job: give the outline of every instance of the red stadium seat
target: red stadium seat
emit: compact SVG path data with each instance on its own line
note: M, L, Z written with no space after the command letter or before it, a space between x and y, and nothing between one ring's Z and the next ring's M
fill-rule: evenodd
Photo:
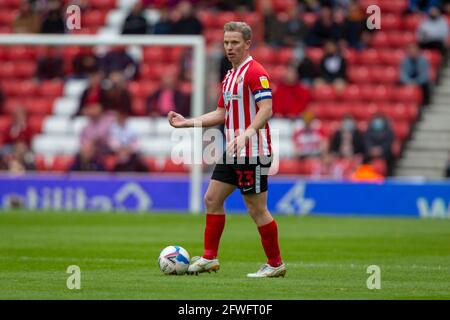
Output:
M301 161L294 159L280 159L279 164L278 173L281 174L297 174L299 175L304 173L304 168Z
M358 59L358 55L359 55L357 51L353 49L347 48L343 50L342 53L345 58L348 65L352 65L357 63Z
M294 57L294 53L292 49L293 48L289 48L285 47L287 48L282 48L277 51L279 52L276 52L276 63L287 65L288 64L292 61Z
M381 61L380 60L379 54L378 50L374 49L368 49L361 51L361 52L358 57L358 64L361 65L379 65Z
M16 45L9 47L5 48L4 53L4 59L7 60L15 61L22 60L34 60L36 57L36 51L31 47L20 45Z
M36 63L31 61L19 61L21 62L17 62L14 68L15 76L21 78L30 78L34 76L36 68Z
M114 155L107 155L102 158L102 162L105 167L106 170L109 171L113 171L114 168L116 164L117 160L116 156Z
M311 92L313 101L323 102L324 101L334 101L336 98L336 90L334 86L332 85L319 85L321 86L314 87L314 88Z
M388 37L385 31L376 31L371 40L371 46L375 48L385 48L389 46Z
M377 67L375 66L370 69L370 73L369 77L373 83L387 84L392 85L398 83L399 79L399 69L394 67L389 66L387 67Z
M0 26L11 26L15 19L18 13L18 11L16 10L0 10Z
M89 2L90 6L94 9L112 9L116 7L116 4L117 0L90 0Z
M156 171L158 170L157 167L155 159L152 157L147 156L142 158L147 167L150 172Z
M130 82L128 87L132 96L134 96L138 98L146 98L156 91L159 87L159 83L155 81L132 81L134 82Z
M139 98L133 97L132 110L135 115L139 116L143 116L147 115L146 100L146 98Z
M62 81L56 80L52 80L48 81L43 81L39 86L39 92L40 96L45 97L52 97L54 98L59 97L63 95L64 87L64 85Z
M58 155L54 158L51 168L52 171L60 172L64 172L68 171L74 160L74 156Z
M171 159L166 159L165 163L164 164L164 172L181 173L185 173L189 171L189 169L187 165L183 164L178 164L174 163Z
M403 27L406 31L415 32L418 28L420 24L424 18L421 14L409 14L405 17L404 18L403 23Z
M313 63L318 64L319 64L323 56L323 50L320 48L309 47L305 49L306 55L308 57L312 60Z
M409 86L402 86L395 88L395 93L392 95L394 96L396 101L400 102L409 103L407 102L417 103L421 103L422 101L422 93L421 89L417 86L411 85L407 85Z
M374 114L378 112L378 107L375 103L372 103L368 104L362 104L353 106L352 111L352 113L355 118L356 119L360 121L366 121L370 119Z
M216 14L213 12L209 10L200 10L199 12L198 10L197 16L198 18L206 29L213 29L219 27L219 26Z
M428 61L432 67L436 67L435 68L440 66L442 59L442 57L438 50L423 50L422 53Z
M0 116L0 132L2 133L6 131L9 127L11 124L11 116L7 115L2 115L4 116Z
M383 176L386 176L387 172L387 167L386 163L384 159L379 158L377 159L373 159L370 163L375 171L379 174Z
M401 154L402 148L402 143L399 139L395 139L392 145L392 148L391 148L393 155L395 158L399 158Z
M394 1L390 0L380 0L379 3L379 7L380 5L381 12L388 12L394 14L398 16L403 13L407 9L408 5L408 1L406 0L398 0Z
M387 41L389 46L392 47L398 47L403 48L409 45L410 44L417 42L416 41L415 33L411 32L393 31L391 32L387 32Z
M46 116L37 115L33 115L28 118L28 124L31 130L34 134L41 133L42 131L43 125L44 119L45 121Z
M311 12L305 12L303 15L303 20L305 24L309 27L313 26L315 23L317 19L317 15L315 13Z
M354 84L348 84L350 85L346 85L341 94L339 94L340 99L346 101L356 102L361 100L361 91L359 86Z
M23 106L27 113L31 114L40 115L48 115L52 113L54 98L30 98L26 97L24 98L8 98L4 105L4 109L5 113L12 113L15 108L19 106Z
M268 46L262 45L260 45L252 50L252 56L258 61L263 64L272 64L276 62L276 54L272 48Z
M143 58L144 62L151 64L152 64L163 61L163 58L165 54L165 51L163 47L156 46L153 46L149 47L144 47Z
M223 30L221 29L208 29L203 32L203 34L204 36L208 45L215 44L213 43L221 44L223 40Z
M347 70L347 76L350 82L356 83L357 84L361 84L366 83L370 80L369 77L369 71L368 67L364 66L349 66Z
M396 14L391 14L387 13L382 15L381 24L381 28L384 30L395 30L393 31L401 30L402 25L402 21L401 19L402 17Z
M400 65L402 61L405 57L405 51L400 49L381 49L379 52L379 57L381 64L390 65L396 67L400 66Z
M383 85L379 85L374 87L372 93L370 101L379 102L390 101L391 99L391 92L390 87Z
M49 168L47 160L45 156L40 154L36 154L34 159L35 161L36 169L39 171L47 171Z
M226 11L224 12L220 12L216 17L216 21L217 19L218 26L222 26L226 23L230 21L236 21L238 18L238 14L232 11ZM223 29L221 29L222 35L223 33Z
M408 122L406 121L396 121L392 123L394 132L397 139L401 140L399 141L403 141L409 136L410 130L410 126Z

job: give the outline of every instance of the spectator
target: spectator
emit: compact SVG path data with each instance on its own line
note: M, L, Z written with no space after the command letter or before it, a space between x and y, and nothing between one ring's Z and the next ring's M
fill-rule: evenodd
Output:
M320 9L320 16L313 26L310 30L306 38L306 44L310 46L321 47L327 41L332 41L337 42L341 37L341 29L339 25L333 21L333 12L331 8L327 6L325 6Z
M10 155L6 156L7 161L8 171L15 173L23 173L27 171L34 170L36 169L35 165L34 156L30 150L27 144L21 141L16 143L15 143L13 147L13 151Z
M148 23L144 15L142 4L140 1L137 1L133 7L132 11L130 13L126 18L122 30L122 34L146 34L148 29Z
M273 97L273 108L274 116L296 118L306 110L311 97L309 90L299 83L296 67L291 66L287 68L282 80L275 89Z
M329 41L324 44L324 55L321 61L320 66L320 78L316 80L316 84L330 83L334 84L340 88L345 85L346 73L346 59L339 53L337 45L333 42Z
M7 129L4 134L4 145L1 153L5 154L9 154L14 150L14 146L19 143L22 143L29 147L32 137L32 132L27 122L27 115L25 110L22 106L18 106L14 108L12 115L12 121L10 125Z
M423 12L427 13L432 7L436 7L440 5L440 1L438 0L410 0L408 1L409 3L408 8L410 12L414 13L419 12Z
M72 63L73 69L73 74L75 78L86 78L90 73L98 72L99 68L99 60L97 56L92 52L92 48L82 48L82 51L76 55L73 59Z
M162 79L161 88L147 98L147 110L151 117L165 116L172 110L177 112L184 116L190 116L190 96L183 93L177 87L176 74L168 74Z
M388 174L389 176L392 171L393 159L392 146L395 138L394 133L389 122L385 116L377 112L372 118L366 131L364 135L365 144L366 148L365 161L370 161L376 159L381 159L385 160L387 168Z
M282 42L283 46L296 47L303 46L303 40L306 36L308 31L307 27L303 20L303 16L300 16L299 6L294 6L289 10L287 12L287 21L282 21L281 25L282 33L281 32L282 38Z
M5 98L1 85L0 87L0 114L4 113L3 112L3 106Z
M352 115L350 114L344 116L342 121L341 126L333 135L331 139L330 148L330 152L340 157L345 158L350 158L359 155L363 156L365 152L364 141L363 135L357 127L356 122Z
M119 72L123 74L127 80L135 80L137 76L138 70L138 65L130 56L126 51L126 46L119 46L111 50L101 59L100 64L100 68L106 78L113 72Z
M69 171L84 172L92 172L105 171L105 168L101 161L100 161L93 144L91 143L85 143L80 146L80 150L71 166L70 165Z
M160 12L160 16L159 19L152 27L151 33L156 34L171 34L173 31L173 27L174 27L173 23L170 18L168 9L166 8L161 8L159 12Z
M216 0L212 1L208 1L208 3L212 2L212 5L216 8L223 11L254 11L255 9L255 5L253 0L237 0L233 1L221 0Z
M109 137L109 148L117 157L117 161L114 167L113 171L118 172L145 172L149 170L143 162L138 154L138 150L139 146L137 134L127 125L128 114L124 112L120 112L116 115L116 119L111 127Z
M328 148L327 144L327 140L325 135L321 127L320 121L315 118L313 113L309 111L305 111L302 115L302 123L299 128L294 131L293 138L293 143L297 157L304 159L316 157L320 157Z
M366 23L365 16L358 3L352 2L349 6L348 13L343 24L343 37L345 41L347 46L354 49L361 49L365 47L361 40L363 33L367 31L366 28Z
M38 33L40 29L40 19L38 13L34 12L28 0L22 0L19 12L13 23L13 31L16 33Z
M96 156L100 156L109 153L108 145L109 139L109 134L111 125L114 119L114 116L110 114L103 115L103 107L99 104L92 103L86 106L84 110L84 114L88 117L88 123L83 129L81 133L80 140L80 145L91 144L96 151Z
M420 47L424 49L438 49L445 58L447 51L447 45L449 34L449 28L448 23L445 17L441 15L440 10L436 7L432 7L429 11L429 17L422 22L419 26L417 32L417 37Z
M261 6L264 17L264 42L271 46L278 47L282 45L283 30L282 29L283 27L281 22L278 18L272 7L272 3L270 0L266 0L261 2Z
M183 1L178 4L177 8L176 13L179 17L174 23L172 32L174 34L189 35L193 35L197 34L198 35L202 34L203 26L199 19L195 15L192 5L187 1Z
M102 80L102 74L97 71L89 74L89 83L86 89L82 93L79 105L78 110L74 116L84 115L84 110L87 105L94 104L101 104L101 100L103 95Z
M61 5L60 1L56 0L49 0L47 4L48 9L44 19L41 24L40 33L51 34L61 34L65 33L65 24L64 19L62 13Z
M192 82L192 66L193 60L192 56L193 50L189 48L190 49L185 49L180 56L179 62L180 68L180 77L179 77L181 81Z
M297 72L299 80L303 83L308 86L311 86L317 77L318 74L316 65L313 62L306 54L302 51L300 56L298 62Z
M402 84L409 85L411 84L420 86L422 90L423 96L423 104L428 105L430 101L430 85L429 70L429 66L428 62L426 58L420 54L418 46L414 43L408 47L408 54L401 63L400 72L400 79Z
M100 102L106 111L110 111L118 113L121 112L125 112L130 115L134 112L132 111L131 96L127 87L127 83L124 77L121 72L116 71L111 73L108 79L105 79L104 84L103 90L101 92Z
M45 55L39 57L37 61L36 77L40 80L49 80L57 78L62 79L64 75L64 62L63 57L61 53L61 49L57 47L46 47L45 51Z

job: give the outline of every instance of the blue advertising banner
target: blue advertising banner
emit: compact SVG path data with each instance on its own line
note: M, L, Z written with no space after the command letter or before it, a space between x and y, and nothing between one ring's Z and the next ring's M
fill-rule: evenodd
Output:
M0 180L0 206L4 209L14 206L21 206L32 210L43 209L49 210L104 211L130 211L134 212L169 211L187 212L189 207L190 184L188 176L158 176L154 175L144 176L86 175L37 175L15 176L1 175ZM450 181L430 182L389 180L383 183L361 183L305 180L287 177L271 177L269 185L268 207L271 212L278 214L307 215L362 215L428 217L450 218ZM226 202L226 210L231 213L247 211L239 191L235 191ZM205 179L203 188L205 192L209 179Z

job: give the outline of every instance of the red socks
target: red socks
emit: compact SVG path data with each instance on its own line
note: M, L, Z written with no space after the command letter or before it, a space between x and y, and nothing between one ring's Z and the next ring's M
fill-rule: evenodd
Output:
M265 225L258 227L258 230L261 236L261 241L266 255L268 259L267 263L273 267L279 267L282 263L278 242L278 234L277 225L274 219L273 221Z
M204 235L204 252L203 257L210 260L216 258L218 253L218 249L221 236L224 228L225 222L225 214L210 214L206 213L206 225Z

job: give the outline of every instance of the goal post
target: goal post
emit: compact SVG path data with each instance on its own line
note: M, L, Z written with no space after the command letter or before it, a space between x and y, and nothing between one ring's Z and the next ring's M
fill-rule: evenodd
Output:
M164 46L187 46L193 48L193 63L191 105L191 116L194 117L200 116L205 111L205 73L206 57L205 40L203 36L185 35L147 35L143 36L133 35L55 35L30 34L0 34L0 46L18 45L39 46L47 45L62 46L115 46L126 45L147 46L151 45ZM191 166L190 177L190 184L189 207L191 213L200 213L202 209L202 164L197 161L193 161ZM201 159L202 155L202 144L201 135L194 134L195 138L193 152L194 159ZM198 131L202 128L194 128Z

